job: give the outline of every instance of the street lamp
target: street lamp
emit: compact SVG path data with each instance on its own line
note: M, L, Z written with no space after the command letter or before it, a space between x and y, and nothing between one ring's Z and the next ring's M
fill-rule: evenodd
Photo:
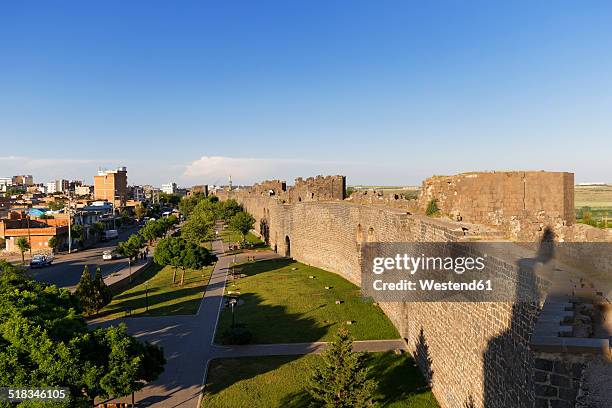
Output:
M232 322L231 327L234 328L235 324L234 308L237 303L237 299L235 298L231 298L229 301L230 307L231 305L232 318Z
M145 300L146 310L144 311L148 311L148 281L146 281L145 284Z

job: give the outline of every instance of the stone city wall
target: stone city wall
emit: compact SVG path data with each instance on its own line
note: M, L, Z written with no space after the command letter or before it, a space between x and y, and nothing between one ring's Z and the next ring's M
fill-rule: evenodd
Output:
M534 407L536 399L535 384L535 355L528 344L542 303L478 302L389 302L379 304L406 341L422 371L430 382L434 393L442 408L497 408ZM218 192L220 199L236 198L256 219L255 228L275 251L307 264L337 273L359 286L361 278L361 245L365 242L457 241L466 239L464 227L448 220L409 214L404 210L378 205L353 204L348 200L341 201L337 179L321 178L326 182L317 186L316 178L303 185L292 194L287 192L271 195L257 189ZM565 184L573 179L569 173L556 173L551 179L556 185L543 184L547 176L516 172L511 175L504 174L509 189L515 192L515 201L507 205L500 201L497 175L482 176L485 182L481 190L463 186L472 184L471 177L461 175L457 195L447 186L449 180L434 183L425 193L437 197L444 212L459 208L468 220L496 220L490 213L520 217L537 206L554 211L553 217L563 221L568 218L567 199L562 194L570 190ZM516 272L517 265L499 260L498 269ZM455 197L473 191L470 196L477 204ZM540 195L534 190L539 186L545 190ZM561 199L562 204L553 204L553 198ZM483 194L486 198L480 199L477 194Z
M540 233L545 226L550 226L556 230L574 223L575 218L574 207L574 174L565 172L476 172L447 176L435 176L424 181L418 207L424 212L430 200L435 199L441 213L454 219L495 226L509 233L512 238L532 240Z

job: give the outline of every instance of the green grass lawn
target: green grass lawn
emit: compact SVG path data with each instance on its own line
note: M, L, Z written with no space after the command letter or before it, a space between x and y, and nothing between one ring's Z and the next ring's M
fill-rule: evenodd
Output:
M221 407L247 407L251 408L266 407L307 407L310 400L305 388L313 366L319 363L321 357L317 355L299 356L252 357L214 360L210 365L202 403L202 407L210 408ZM375 399L376 407L433 408L439 407L436 400L424 381L412 358L408 354L398 355L387 353L372 353L368 355L369 376L377 380L379 385Z
M233 283L228 279L227 291L240 291L240 299L245 303L236 307L235 312L236 323L245 325L253 335L252 343L288 343L332 340L339 327L347 327L355 340L384 339L399 338L398 333L381 309L372 302L361 297L359 288L336 274L286 259L277 259L244 264L240 268L240 272L248 276ZM231 325L231 311L227 309L221 313L216 341L220 342L221 333ZM341 300L342 304L335 304L335 300ZM353 321L352 325L345 324L348 320ZM310 279L310 274L316 278Z
M229 242L236 243L241 240L241 234L237 232L228 230L227 229L220 232L220 235L223 242ZM245 236L245 241L249 244L260 245L264 243L257 236L250 232Z
M198 270L186 269L184 285L180 287L181 269L177 270L176 284L172 284L173 268L168 266L162 267L154 263L130 288L121 293L115 295L111 303L100 312L100 318L110 319L124 316L126 309L130 309L132 316L154 316L195 314L199 306L203 293L212 273L214 265ZM148 281L148 299L149 311L145 312L145 281Z

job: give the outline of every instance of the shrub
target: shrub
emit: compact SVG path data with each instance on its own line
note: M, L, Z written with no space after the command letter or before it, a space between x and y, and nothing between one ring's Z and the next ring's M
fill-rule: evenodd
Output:
M434 216L438 214L439 212L439 208L437 204L437 200L434 198L429 201L427 205L426 211L426 215L429 216Z

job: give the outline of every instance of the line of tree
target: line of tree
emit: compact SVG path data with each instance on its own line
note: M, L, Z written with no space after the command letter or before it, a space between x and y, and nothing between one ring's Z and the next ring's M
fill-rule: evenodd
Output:
M176 216L172 215L168 217L164 217L157 220L150 220L139 230L139 235L147 241L151 245L155 240L166 236L169 230L176 224L178 220Z
M184 197L178 207L187 219L181 229L181 233L184 238L189 241L198 244L214 239L215 235L215 225L216 221L222 221L227 224L230 229L241 234L241 241L244 242L247 234L253 227L255 221L253 217L245 211L241 205L235 200L231 199L220 202L216 196L206 197L203 195L197 194L190 197Z
M77 297L68 291L30 279L24 273L5 261L0 261L0 387L69 387L71 401L61 406L80 407L93 407L95 398L123 397L142 389L146 384L157 379L163 371L166 362L161 348L146 342L142 343L127 333L125 325L90 330L83 317L80 303Z

